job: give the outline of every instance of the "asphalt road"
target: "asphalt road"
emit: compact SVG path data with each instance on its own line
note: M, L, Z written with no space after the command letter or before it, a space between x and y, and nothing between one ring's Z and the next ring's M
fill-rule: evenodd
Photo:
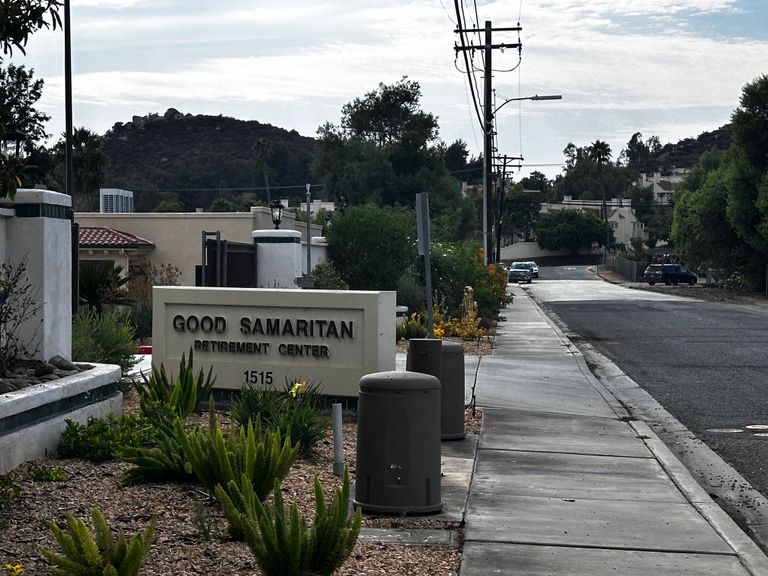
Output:
M731 465L763 495L768 497L768 310L652 294L605 283L583 267L561 268L541 268L539 281L534 280L531 290L544 306L554 312L568 327L614 363L649 393L668 411Z

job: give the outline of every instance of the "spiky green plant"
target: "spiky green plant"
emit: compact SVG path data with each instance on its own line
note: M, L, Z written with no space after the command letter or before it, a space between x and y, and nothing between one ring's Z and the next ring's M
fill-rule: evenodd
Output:
M299 443L291 445L288 437L283 440L279 431L266 431L263 436L259 420L254 425L249 422L247 426L224 435L219 427L215 412L211 405L208 431L193 431L183 436L183 449L188 469L192 471L212 496L217 485L228 486L231 481L238 481L245 474L259 499L264 499L272 489L275 480L280 481L286 476L298 453Z
M314 574L320 576L330 576L346 559L354 548L360 530L361 514L359 510L349 517L348 510L350 487L348 474L346 470L342 487L336 489L331 505L327 506L318 477L314 478L315 500L314 519L310 527L293 502L287 512L278 481L274 487L274 503L271 509L249 494L242 493L234 482L230 483L229 492L252 505L245 513L240 512L240 524L244 532L245 540L255 557L257 563L265 576L298 576L302 574ZM225 510L225 514L237 514L236 505L221 486L217 486L216 493Z
M158 442L156 447L124 447L120 453L121 459L135 465L127 471L120 482L123 486L151 483L175 482L180 483L195 480L195 476L187 467L183 446L186 435L181 418L176 418L170 423L164 418L156 419L156 424L158 432Z
M201 368L196 377L193 368L193 353L190 348L188 361L183 353L179 367L179 373L174 382L168 376L162 363L159 369L154 366L148 378L142 372L142 380L133 382L140 399L140 407L143 414L154 422L159 418L178 417L184 419L195 410L203 399L209 398L216 378L212 374L210 367L206 378Z
M54 565L53 574L57 576L89 576L93 575L116 576L137 576L154 538L156 523L154 518L147 529L131 538L130 542L126 540L125 536L121 531L116 537L99 510L95 508L91 513L94 529L94 535L89 531L84 522L71 513L67 513L67 527L61 530L52 520L47 523L64 554L59 554L46 549L40 549L43 556Z

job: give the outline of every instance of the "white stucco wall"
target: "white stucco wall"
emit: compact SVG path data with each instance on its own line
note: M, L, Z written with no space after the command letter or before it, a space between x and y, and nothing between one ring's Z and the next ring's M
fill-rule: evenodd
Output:
M32 294L39 310L36 316L25 323L19 333L23 342L35 342L39 339L40 344L35 358L47 359L54 355L59 354L69 358L71 354L71 311L72 293L71 270L71 222L67 219L56 217L15 217L6 220L6 257L15 265L25 259L28 279L34 290ZM71 207L71 198L64 194L43 190L18 189L13 206L25 205L61 207L65 209Z

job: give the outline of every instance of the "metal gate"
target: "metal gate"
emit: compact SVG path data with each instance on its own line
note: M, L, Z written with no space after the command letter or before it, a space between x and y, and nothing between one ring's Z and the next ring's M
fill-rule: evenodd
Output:
M208 232L202 231L202 262L196 280L197 286L244 287L257 287L257 257L256 246L252 244L227 241L221 239L220 232Z

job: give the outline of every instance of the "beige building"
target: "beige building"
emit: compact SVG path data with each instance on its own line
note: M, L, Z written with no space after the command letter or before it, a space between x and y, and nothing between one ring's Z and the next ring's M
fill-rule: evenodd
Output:
M75 221L83 228L104 228L137 237L145 244L142 248L134 250L103 246L80 247L81 260L111 260L127 269L144 258L158 268L162 265L171 264L180 270L179 284L189 286L195 286L195 267L202 263L203 233L220 233L220 239L232 242L253 243L252 231L262 229L274 229L269 207L255 206L248 212L142 213L75 213ZM295 230L302 234L302 244L306 247L306 222L295 222L295 216L289 212L283 212L280 229ZM311 229L312 235L321 236L322 226L312 224Z

